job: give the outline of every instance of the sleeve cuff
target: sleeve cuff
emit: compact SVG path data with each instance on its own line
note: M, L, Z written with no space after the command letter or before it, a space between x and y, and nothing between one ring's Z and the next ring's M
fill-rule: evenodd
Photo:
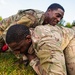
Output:
M39 61L39 59L37 58L35 58L31 60L29 64L31 66L35 66Z

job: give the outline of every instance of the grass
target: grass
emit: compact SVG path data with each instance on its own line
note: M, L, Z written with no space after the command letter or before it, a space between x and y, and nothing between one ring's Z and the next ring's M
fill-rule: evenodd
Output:
M0 75L36 75L32 68L28 65L29 66L24 66L24 64L18 64L20 63L14 64L14 62L18 59L10 52L6 52L4 53L0 53Z

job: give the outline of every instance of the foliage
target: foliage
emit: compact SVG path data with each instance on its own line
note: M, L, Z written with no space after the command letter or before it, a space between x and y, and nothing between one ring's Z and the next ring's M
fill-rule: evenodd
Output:
M7 53L0 53L0 75L35 75L35 73L32 68L28 65L29 66L25 66L22 64L16 63L18 64L13 63L18 59L10 52L5 52Z
M72 26L75 26L75 19L72 23Z
M65 20L62 19L58 24L60 26L64 26Z
M0 20L1 22L2 18L0 15Z
M73 26L69 23L71 22L67 22L65 26L66 27L71 28Z

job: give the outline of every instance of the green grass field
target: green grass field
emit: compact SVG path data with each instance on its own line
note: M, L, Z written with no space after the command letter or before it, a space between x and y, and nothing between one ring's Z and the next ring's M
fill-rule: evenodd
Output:
M22 64L18 64L20 63L15 64L13 63L17 60L16 57L10 52L6 52L4 53L0 53L0 75L36 75L32 68L29 66L25 66Z

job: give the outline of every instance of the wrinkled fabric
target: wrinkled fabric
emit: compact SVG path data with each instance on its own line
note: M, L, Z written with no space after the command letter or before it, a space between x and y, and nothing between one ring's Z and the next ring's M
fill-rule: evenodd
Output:
M2 48L5 44L5 42L2 36L0 38L0 53L2 50Z
M42 26L38 26L33 30L35 31L29 30L31 31L33 46L35 50L35 52L37 56L40 61L40 65L42 65L38 67L40 68L39 70L40 74L43 75L44 75L43 73L45 72L45 75L67 75L66 70L65 59L63 51L67 46L72 38L74 37L74 31L72 29L64 27L60 26L62 27L57 26L45 25L46 26L40 25ZM37 68L39 64L36 63L35 67L33 64L32 66L36 71L36 66Z
M74 37L70 42L66 49L64 51L66 62L67 69L68 73L68 75L75 75L75 35ZM75 32L75 27L73 25L72 30L73 28Z
M4 42L6 35L6 33L9 27L15 24L20 24L28 26L29 28L32 27L34 28L35 27L38 25L42 24L44 20L44 15L43 17L44 12L39 10L28 9L26 10L22 10L18 11L18 13L7 18L3 19L0 23L0 48L5 44L5 40ZM21 55L17 55L16 54L17 58L20 58L17 56L21 56Z

